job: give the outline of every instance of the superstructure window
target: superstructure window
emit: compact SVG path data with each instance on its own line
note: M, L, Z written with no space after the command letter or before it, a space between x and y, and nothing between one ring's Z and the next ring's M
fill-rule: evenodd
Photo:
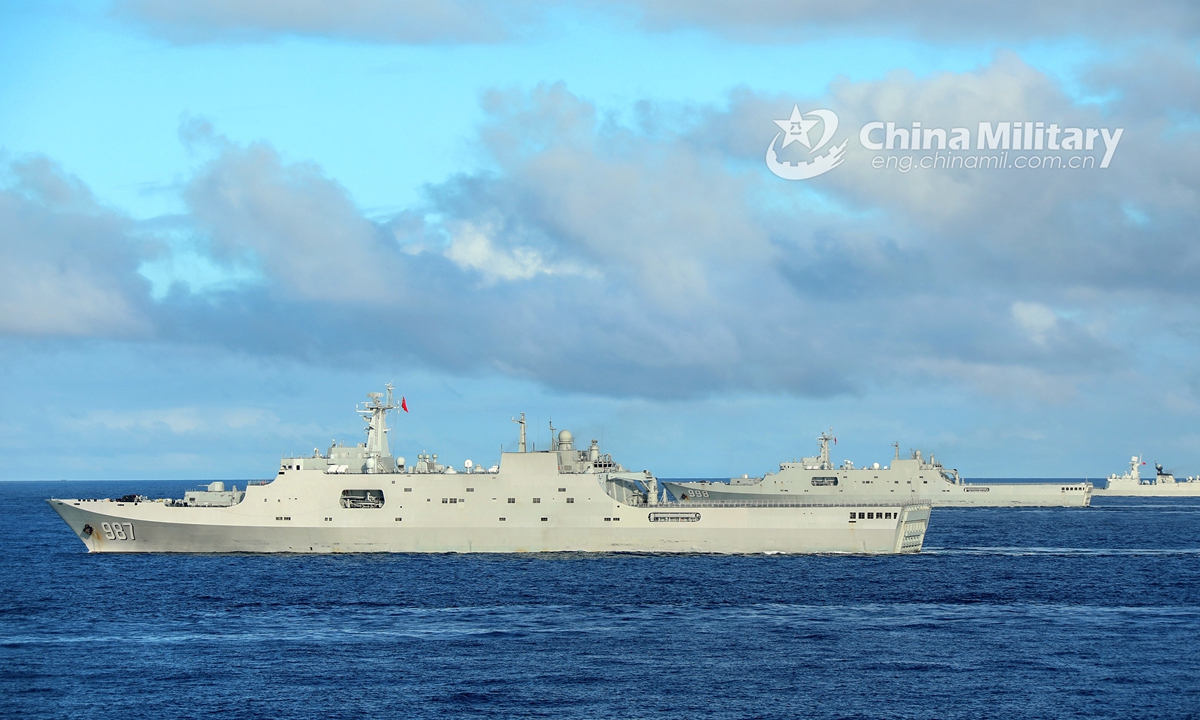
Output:
M532 501L533 503L537 504L541 502L541 499L539 498L533 498Z
M507 501L508 503L513 504L517 501L516 500L515 498L508 498Z
M571 504L575 503L574 502L574 498L569 497L567 498L566 499L566 503Z

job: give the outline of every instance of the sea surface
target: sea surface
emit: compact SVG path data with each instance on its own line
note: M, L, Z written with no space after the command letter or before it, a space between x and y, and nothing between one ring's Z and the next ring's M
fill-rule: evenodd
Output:
M177 497L194 482L0 482L0 718L189 718L536 717L567 718L1200 718L1200 500L1096 498L1091 509L935 509L922 554L911 556L396 555L392 556L90 555L42 498L116 496L130 492Z

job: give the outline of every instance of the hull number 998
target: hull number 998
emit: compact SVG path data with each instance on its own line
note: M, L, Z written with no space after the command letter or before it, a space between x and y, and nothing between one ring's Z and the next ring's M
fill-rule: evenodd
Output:
M101 522L101 528L105 536L109 540L131 540L135 540L134 527L132 523L115 523Z

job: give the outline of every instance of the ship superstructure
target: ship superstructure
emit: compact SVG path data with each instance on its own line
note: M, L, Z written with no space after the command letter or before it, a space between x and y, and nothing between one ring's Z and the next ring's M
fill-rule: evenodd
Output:
M1129 470L1119 476L1115 474L1108 476L1106 487L1096 487L1093 491L1094 495L1107 496L1183 497L1200 497L1200 477L1188 477L1183 480L1177 480L1172 473L1166 472L1161 464L1155 463L1156 474L1152 477L1142 478L1139 467L1146 464L1140 456L1131 456Z
M831 431L822 433L817 439L820 451L818 455L780 464L779 472L770 472L760 477L745 476L725 481L663 482L680 503L774 497L804 498L807 502L873 502L891 498L930 503L934 506L1086 506L1090 504L1092 485L1086 482L965 482L955 470L947 470L931 453L927 459L920 450L912 450L908 458L901 458L899 444L894 443L895 455L890 464L875 463L859 468L847 460L837 467L830 461L829 444L834 438Z
M460 470L439 461L436 454L420 453L414 465L390 454L386 413L395 408L390 385L385 393L372 393L359 411L366 421L367 442L356 445L332 444L327 452L282 459L275 479L228 490L219 482L187 493L183 499L152 500L135 495L112 500L49 499L49 503L92 552L500 552L599 551L756 553L777 552L911 553L920 551L930 512L930 504L907 496L817 504L804 497L751 497L671 502L652 472L627 470L593 442L579 450L570 431L553 432L551 450L527 451L524 415L517 421L521 432L517 452L502 452L498 464L485 468L466 460Z

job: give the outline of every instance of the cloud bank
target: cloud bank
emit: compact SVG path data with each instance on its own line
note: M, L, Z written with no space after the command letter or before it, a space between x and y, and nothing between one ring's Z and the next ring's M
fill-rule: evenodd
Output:
M488 94L476 144L489 170L467 171L426 188L424 202L390 218L367 218L342 186L315 165L286 159L264 141L242 146L194 124L183 135L210 152L181 190L187 212L169 220L218 266L255 268L255 281L199 292L180 281L156 301L139 271L140 264L171 250L148 226L99 205L78 182L43 158L11 162L0 202L0 253L19 282L0 292L1 330L9 335L141 337L326 363L413 363L458 373L495 372L568 390L618 396L689 397L732 391L764 391L818 397L894 384L934 383L1048 400L1069 397L1079 384L1123 381L1145 371L1136 356L1139 342L1196 345L1197 197L1200 145L1194 127L1143 111L1146 103L1187 104L1128 68L1147 59L1135 56L1101 74L1094 87L1136 100L1080 106L1052 81L1014 56L1003 54L978 71L918 78L901 72L877 82L836 82L824 97L794 98L736 90L723 108L639 104L628 124L617 121L561 85ZM808 184L779 181L762 166L762 152L792 105L835 108L847 129L878 118L972 126L985 119L1035 118L1126 129L1119 155L1109 170L1080 173L878 171L859 158ZM1184 58L1155 56L1184 82L1196 82L1200 72Z

